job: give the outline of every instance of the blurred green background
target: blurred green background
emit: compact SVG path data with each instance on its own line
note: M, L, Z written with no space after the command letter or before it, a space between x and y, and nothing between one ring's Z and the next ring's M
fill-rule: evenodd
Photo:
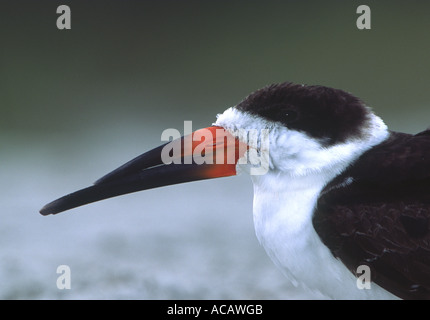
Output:
M267 84L285 81L332 86L350 91L365 100L396 130L408 130L412 124L408 119L419 106L425 111L430 73L428 31L430 27L429 11L430 3L426 1L366 1L372 11L372 29L360 31L356 27L358 1L65 1L2 1L0 9L1 63L1 135L23 139L45 137L54 134L74 134L80 129L112 130L127 125L130 120L143 126L156 123L163 127L177 126L185 119L208 123L214 120L215 114L238 102L249 93ZM61 31L56 28L56 9L59 4L69 4L72 11L72 29ZM421 113L420 118L424 127L427 123Z
M0 290L0 298L53 298L100 297L100 282L94 285L98 290L64 297L49 284L45 274L18 283L29 260L41 262L32 268L56 270L53 265L63 264L51 256L60 256L73 262L81 251L74 247L78 238L88 236L88 256L101 249L112 250L120 242L126 247L135 240L123 235L134 226L123 224L124 232L112 233L112 225L118 226L118 208L111 209L115 202L82 209L87 215L67 215L55 217L40 217L37 212L46 202L91 183L105 173L150 147L159 145L161 132L167 128L182 129L184 120L192 120L195 129L212 124L217 113L237 103L251 92L267 84L288 81L341 88L360 97L380 115L392 130L416 133L430 126L429 88L430 78L429 1L365 1L371 9L372 29L359 31L356 26L358 1L47 1L13 1L0 2L0 214L1 248L0 279L9 283ZM243 180L244 191L228 189L223 181L215 183L226 206L243 212L234 223L229 212L219 224L208 223L213 234L227 232L226 225L233 225L232 234L239 233L247 216L246 236L253 241L251 212L252 188L250 181ZM138 293L125 293L119 297L176 298L248 298L281 297L280 291L264 288L249 295L249 288L236 283L237 291L209 293L182 287L153 292L141 282ZM72 15L72 30L56 29L57 7L62 4L70 5ZM192 220L206 219L199 206L193 208L188 202L181 207L159 209L155 201L150 208L161 211L180 210ZM189 196L187 187L149 193L155 198L161 192L182 198L208 200L203 192ZM245 262L237 270L238 261L228 266L228 261L221 259L219 269L239 275L252 267ZM192 284L205 289L205 281L220 282L215 267ZM90 237L101 220L106 224L106 243ZM190 255L204 260L204 252L222 240L214 236L206 245ZM151 230L163 223L173 223L181 214L164 217L150 226ZM143 211L145 200L131 196L120 204L122 209L133 198ZM236 206L227 197L233 193L248 204ZM187 270L186 260L176 259L169 264L176 263L179 270ZM71 224L80 231L65 238L63 233ZM257 253L256 261L267 259L254 242ZM146 272L154 279L157 268L147 266ZM171 230L180 238L186 225ZM77 254L69 256L61 249L63 245ZM200 234L187 245L196 244L204 234ZM268 261L257 272L273 267ZM150 253L144 253L146 259L158 259ZM124 287L132 287L125 276ZM125 267L124 275L135 272ZM223 249L213 257L227 254ZM118 297L108 292L103 297ZM88 258L82 265L95 262ZM166 274L175 273L167 269Z

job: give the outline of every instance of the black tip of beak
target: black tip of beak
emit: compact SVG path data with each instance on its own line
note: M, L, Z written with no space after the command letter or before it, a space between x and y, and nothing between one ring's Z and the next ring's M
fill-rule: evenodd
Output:
M91 186L62 197L44 206L39 212L43 215L56 214L83 205L112 197L137 191L141 186L140 190L152 188L146 179L146 186L144 181L138 181L143 178L143 172L145 172L146 178L150 177L153 171L149 170L143 171L145 169L158 166L162 164L160 156L160 152L164 144L135 158L99 179Z
M154 188L181 183L206 179L211 178L201 174L209 165L183 164L172 164L168 165L162 165L143 170L137 173L127 175L123 177L118 177L118 171L116 174L116 179L112 181L101 183L82 189L58 199L44 206L39 212L44 215L56 214L76 207L117 196Z

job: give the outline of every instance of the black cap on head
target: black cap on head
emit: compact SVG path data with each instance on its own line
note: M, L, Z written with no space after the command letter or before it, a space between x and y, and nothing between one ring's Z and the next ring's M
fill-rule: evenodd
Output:
M326 145L332 145L343 142L350 138L359 137L362 132L361 128L364 126L367 119L368 110L360 99L344 91L327 87L314 85L309 86L287 82L283 83L271 85L258 90L251 94L235 107L239 110L260 116L268 120L281 123L290 129L303 132L314 138L320 139Z

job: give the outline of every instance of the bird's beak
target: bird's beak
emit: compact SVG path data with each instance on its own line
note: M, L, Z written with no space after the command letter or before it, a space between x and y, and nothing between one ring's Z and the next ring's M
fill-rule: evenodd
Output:
M248 147L245 143L241 142L222 127L214 126L198 130L187 136L172 141L145 153L128 162L99 179L91 186L62 197L44 206L39 212L43 215L56 214L79 206L117 196L148 189L192 181L236 175L236 165L239 159L245 154Z

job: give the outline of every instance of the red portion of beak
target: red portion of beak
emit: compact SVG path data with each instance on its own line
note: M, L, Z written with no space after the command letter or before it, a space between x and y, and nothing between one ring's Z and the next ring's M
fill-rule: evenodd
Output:
M212 178L236 175L236 165L238 161L245 153L248 147L246 144L237 139L222 127L214 126L195 131L190 135L178 140L172 142L171 145L173 151L176 145L181 144L181 153L179 163L198 164L198 165L207 164L211 166L204 166L198 169L205 178ZM179 160L176 156L173 160L174 163Z
M130 161L96 181L94 185L67 195L52 202L43 207L39 212L43 215L54 214L97 201L121 195L148 189L186 182L236 175L236 165L238 161L245 153L248 147L245 143L241 142L221 127L214 126L198 130L189 135L163 145L141 155Z

